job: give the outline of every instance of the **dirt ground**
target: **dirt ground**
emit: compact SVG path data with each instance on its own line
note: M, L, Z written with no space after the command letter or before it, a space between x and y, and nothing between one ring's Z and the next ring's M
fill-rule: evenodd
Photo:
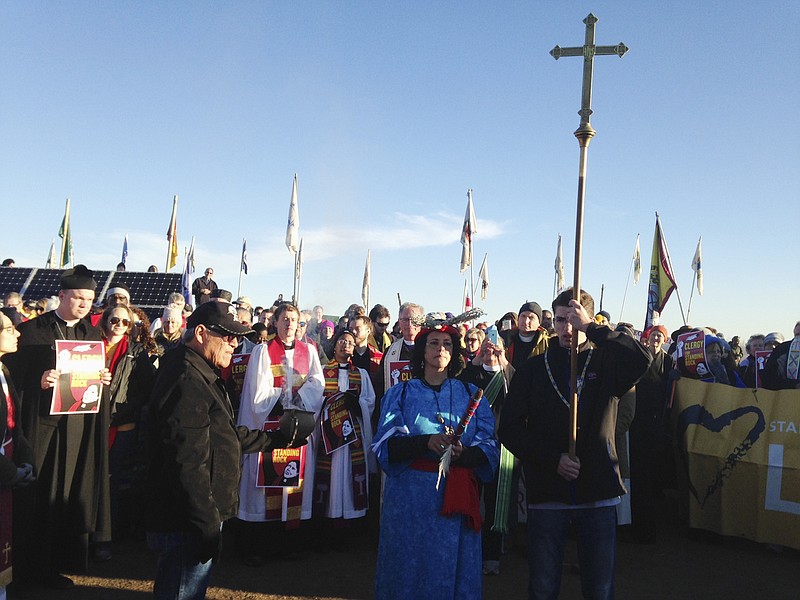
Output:
M690 536L669 503L664 501L664 519L657 544L651 545L619 544L616 580L617 598L624 600L701 599L737 599L794 600L800 598L800 551L785 549L779 553L747 540L709 536ZM294 560L269 561L259 568L247 567L233 555L229 535L222 560L214 567L208 598L214 600L372 599L377 541L377 534L374 530L354 539L348 552L310 553ZM155 561L142 542L129 541L115 544L113 560L105 563L92 563L88 575L73 574L76 588L62 592L33 588L24 596L33 600L68 599L73 600L141 600L151 593ZM527 561L517 546L502 558L500 576L484 577L483 597L490 600L526 597ZM568 600L581 598L575 544L569 542L560 598Z

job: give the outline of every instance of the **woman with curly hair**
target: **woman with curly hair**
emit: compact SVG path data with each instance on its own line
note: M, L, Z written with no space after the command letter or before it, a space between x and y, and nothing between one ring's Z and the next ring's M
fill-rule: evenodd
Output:
M495 421L487 401L481 401L459 441L454 441L454 432L478 388L455 379L463 367L458 330L449 324L432 329L422 329L416 337L411 363L413 379L391 387L383 398L379 423L372 448L386 475L376 577L376 598L479 598L481 594L481 521L477 480L491 481L499 461L499 447L494 436ZM438 461L452 442L452 462L448 476L437 486Z
M123 304L105 309L101 317L100 324L106 351L106 365L113 375L108 390L111 409L111 423L109 433L109 461L112 527L116 535L120 533L122 527L132 525L131 510L135 510L135 502L131 501L127 511L123 509L123 490L135 488L132 480L136 471L138 427L143 406L147 403L155 375L155 370L143 345L132 338L138 320L131 308ZM109 545L99 545L95 549L95 558L102 561L111 557Z

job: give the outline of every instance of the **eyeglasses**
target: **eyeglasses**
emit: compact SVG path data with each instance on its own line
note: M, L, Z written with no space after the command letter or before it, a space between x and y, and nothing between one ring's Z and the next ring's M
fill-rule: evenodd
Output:
M354 342L350 340L341 339L337 341L337 344L340 345L347 347L355 347L355 343Z
M217 337L219 337L229 344L237 346L242 342L243 336L234 335L230 334L225 334L217 332L211 329L207 329L208 332L211 333Z
M375 322L375 326L378 327L385 328L389 326L390 324L390 322Z
M298 326L301 327L307 326L305 325L308 324L304 321L300 321L299 323L298 321Z
M121 323L126 327L130 325L130 320L125 318L121 318L114 316L109 318L109 323L112 325L116 325L120 323Z

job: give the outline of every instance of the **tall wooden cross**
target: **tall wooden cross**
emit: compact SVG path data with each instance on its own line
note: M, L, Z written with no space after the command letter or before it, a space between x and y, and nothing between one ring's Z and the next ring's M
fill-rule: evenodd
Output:
M556 60L563 56L583 56L584 62L581 108L579 112L581 119L579 128L574 133L580 144L580 157L576 225L573 299L580 301L580 283L584 203L588 148L589 143L596 132L590 124L593 71L593 62L596 55L615 55L622 57L628 50L624 43L613 46L595 46L595 25L598 20L591 12L583 21L586 25L585 42L582 47L561 48L557 44L550 53ZM577 421L579 396L578 367L578 332L574 330L572 338L570 389L571 399L569 442L569 456L576 460Z

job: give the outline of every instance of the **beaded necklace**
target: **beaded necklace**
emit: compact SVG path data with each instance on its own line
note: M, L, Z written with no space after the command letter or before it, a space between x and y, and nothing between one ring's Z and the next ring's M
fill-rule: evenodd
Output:
M552 386L557 393L562 402L569 408L570 404L561 392L553 376L549 362L548 356L549 352L545 352L545 365ZM589 352L582 371L577 383L577 396L579 400L583 387L584 377L591 359L594 348L590 348Z
M439 393L441 392L442 384L438 386L438 390L433 386L423 379L420 380L433 392L437 408L436 420L443 426L444 433L447 435L454 435L454 428L450 425L446 425L439 401ZM452 418L452 405L453 401L452 386L452 382L448 377L447 382L449 386L450 396L450 414Z

